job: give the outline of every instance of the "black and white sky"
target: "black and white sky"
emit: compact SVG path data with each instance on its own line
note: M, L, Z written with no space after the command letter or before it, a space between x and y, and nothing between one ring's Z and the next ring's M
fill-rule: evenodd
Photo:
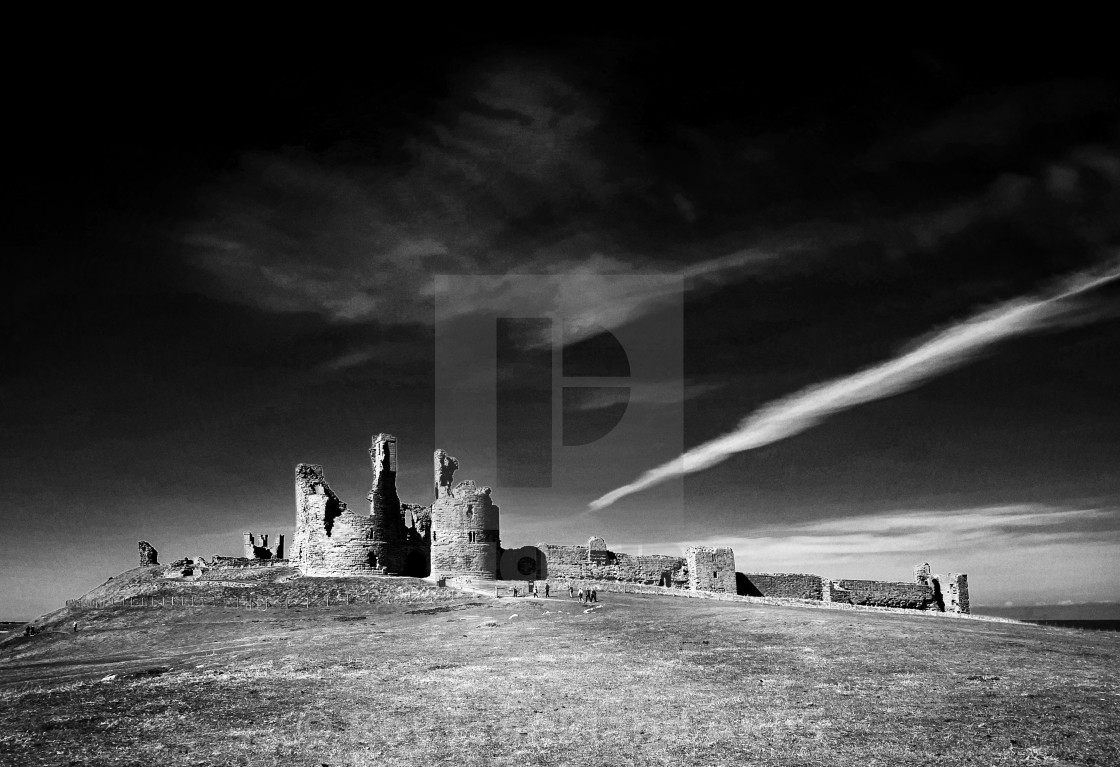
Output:
M292 467L320 462L338 495L360 509L369 484L368 436L382 431L399 437L403 499L428 499L431 450L444 446L463 460L461 475L493 486L505 545L582 541L601 533L616 550L672 553L692 542L733 544L739 569L905 580L916 562L970 575L974 603L1109 601L1120 581L1120 286L1114 280L1120 243L1120 88L1108 50L1032 46L747 46L709 37L501 36L461 39L440 33L344 56L301 56L291 51L109 54L25 68L9 84L2 241L8 278L2 318L7 350L0 378L0 618L31 618L134 564L138 538L153 542L163 559L238 552L241 531L292 532ZM436 442L434 294L438 275L663 275L679 277L683 288L683 378L675 401L636 404L684 410L679 451L711 449L691 464L675 509L652 484L590 513L587 506L657 467L624 450L610 460L609 475L570 480L547 509L471 469L471 456ZM628 323L658 311L658 302L641 299L620 308Z

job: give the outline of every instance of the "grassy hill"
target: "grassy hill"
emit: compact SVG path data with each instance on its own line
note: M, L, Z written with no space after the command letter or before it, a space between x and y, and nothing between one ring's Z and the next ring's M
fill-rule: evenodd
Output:
M256 608L213 606L70 608L46 616L39 637L12 637L0 644L0 764L332 765L409 764L643 764L703 765L1120 764L1120 680L1117 673L1120 635L976 620L612 594L595 610L564 598L540 600L482 597L407 579L285 579L279 567L247 577L254 588L330 591L364 587L385 598L341 606ZM173 589L236 590L220 578L209 585L161 582L150 573L130 571L98 596Z

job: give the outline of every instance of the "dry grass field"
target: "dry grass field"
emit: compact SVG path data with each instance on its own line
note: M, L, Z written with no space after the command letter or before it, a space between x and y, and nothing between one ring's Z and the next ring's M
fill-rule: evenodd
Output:
M465 594L439 603L280 608L209 607L69 609L51 615L36 638L9 637L0 648L0 765L747 765L1120 765L1120 634L939 617L798 608L636 595L612 595L595 610L566 599L490 598Z

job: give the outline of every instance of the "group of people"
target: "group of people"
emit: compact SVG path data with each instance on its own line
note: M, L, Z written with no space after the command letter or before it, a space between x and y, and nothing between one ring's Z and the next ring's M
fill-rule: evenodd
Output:
M586 603L597 602L597 591L594 589L586 589L581 588L577 591L570 583L568 589L570 598L577 598L581 604Z
M525 596L536 597L540 597L541 595L537 585L534 581L529 581L527 584L526 592ZM546 599L550 594L550 586L548 582L545 582L543 595ZM513 596L515 597L519 596L519 589L515 586L513 589Z
M569 582L568 586L569 598L574 599L578 599L581 604L587 603L598 602L596 589L586 588L577 588ZM541 591L536 582L528 580L524 596L531 597L542 597ZM543 587L543 597L548 598L550 595L550 584L545 580ZM516 585L512 589L512 595L516 597L520 596L520 590Z
M24 629L24 636L29 637L37 635L42 631L42 629L32 624L27 624ZM74 621L72 629L74 633L78 633L78 622Z

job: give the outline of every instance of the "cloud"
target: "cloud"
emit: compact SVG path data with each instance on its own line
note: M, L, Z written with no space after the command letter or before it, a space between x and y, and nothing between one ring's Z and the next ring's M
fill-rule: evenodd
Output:
M805 567L823 557L853 560L866 556L897 553L914 556L930 553L980 554L986 550L1046 547L1057 544L1082 544L1095 543L1120 546L1120 509L1066 507L1037 504L1008 505L946 509L905 510L812 521L791 525L767 525L748 536L739 535L721 536L653 545L673 548L694 545L721 545L751 552L750 557L777 565Z
M682 398L687 401L702 397L712 392L726 388L723 382L711 382L689 381L682 387L679 383L658 381L656 382L639 382L638 385L627 387L628 405L679 406ZM620 402L611 390L603 392L593 388L587 390L588 394L576 403L575 409L581 411L593 411L617 406Z
M1052 325L1062 314L1063 302L1120 278L1119 259L1097 272L1078 273L1068 278L1052 293L1007 301L936 333L892 359L851 375L813 386L765 406L741 421L737 429L685 452L680 458L647 471L634 481L618 488L593 501L589 508L599 510L626 496L646 489L672 478L709 468L738 453L756 449L805 431L835 413L906 391L962 365L997 342Z
M900 161L942 162L982 155L989 162L993 153L1007 153L1024 147L1037 134L1067 122L1111 111L1115 103L1115 88L1103 81L1071 80L1054 80L1015 86L993 94L989 92L964 98L947 111L913 133L875 148L866 159L878 167L886 168Z
M1068 597L1072 583L1086 599L1110 599L1112 585L1120 574L1120 509L1112 506L1057 506L1026 503L979 507L910 509L822 520L789 525L774 524L761 527L749 534L718 534L692 539L616 547L629 553L667 553L693 545L733 547L736 557L736 569L741 572L806 572L832 578L867 578L880 580L911 581L914 564L929 562L936 572L967 572L974 603L1053 601Z
M539 242L522 251L520 238L508 236L522 221L568 207L601 205L616 193L615 185L603 179L603 160L590 141L599 124L598 107L587 95L543 68L507 63L458 74L447 97L430 105L434 115L410 135L396 136L406 161L394 165L360 150L314 152L290 147L280 152L245 152L237 169L217 178L197 196L202 215L185 225L180 237L190 263L216 276L237 299L275 311L315 311L341 322L375 319L390 323L429 322L431 307L420 302L436 273L502 273L532 260Z

